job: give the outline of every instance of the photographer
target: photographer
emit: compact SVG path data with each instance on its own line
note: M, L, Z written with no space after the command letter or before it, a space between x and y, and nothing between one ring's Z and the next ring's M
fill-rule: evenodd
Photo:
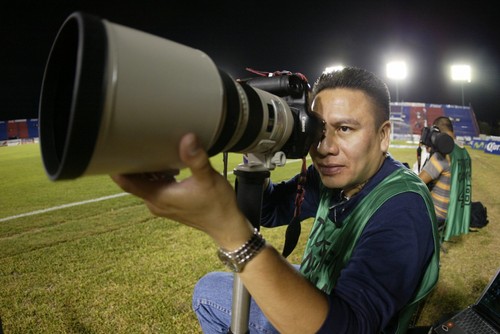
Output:
M430 157L423 167L418 176L429 186L434 203L438 224L443 231L443 240L448 241L451 237L462 234L468 234L470 222L471 188L471 159L466 149L455 142L452 150L450 154L444 154L431 143L427 143L427 148L430 152ZM435 119L433 125L440 133L449 135L454 141L455 137L451 120L447 117L442 116Z
M218 246L226 252L237 251L245 255L235 270L252 297L249 326L250 333L404 333L419 301L427 295L437 282L439 247L435 227L435 217L432 200L425 184L408 169L387 154L390 139L389 96L386 84L369 72L354 68L346 68L341 71L322 75L314 85L312 112L324 122L323 138L309 149L314 164L307 169L306 192L299 219L316 216L300 269L296 269L256 232L237 206L234 190L224 178L211 167L207 155L192 134L183 137L179 149L181 160L191 170L192 176L178 183L172 175L153 181L140 175L113 176L114 181L126 191L142 198L152 213L175 220L203 231L212 237ZM231 297L233 273L209 273L197 283L193 298L193 306L204 333L227 333L231 319ZM289 181L278 184L270 182L265 191L263 202L262 225L270 227L288 224L293 216L298 176Z

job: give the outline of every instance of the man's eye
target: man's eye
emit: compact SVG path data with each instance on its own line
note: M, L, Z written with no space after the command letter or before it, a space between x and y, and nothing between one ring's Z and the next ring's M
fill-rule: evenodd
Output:
M346 132L350 130L350 128L346 126L342 126L338 129L342 132Z

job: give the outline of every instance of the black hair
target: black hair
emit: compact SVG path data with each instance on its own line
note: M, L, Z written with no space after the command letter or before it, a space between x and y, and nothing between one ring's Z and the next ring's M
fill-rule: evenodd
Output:
M445 116L440 116L434 120L433 125L438 127L441 132L445 129L449 130L448 131L453 133L454 132L453 127L453 125L450 119L451 118L449 118Z
M353 67L346 67L341 70L332 72L326 72L321 75L314 84L312 92L312 98L314 99L318 93L325 89L344 88L360 90L369 96L375 106L375 119L377 128L390 118L390 94L387 85L377 76L373 73L364 69Z

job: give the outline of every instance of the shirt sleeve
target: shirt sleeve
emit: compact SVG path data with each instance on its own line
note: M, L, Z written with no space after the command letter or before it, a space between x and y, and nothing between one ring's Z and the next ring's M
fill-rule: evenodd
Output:
M297 194L297 186L300 175L297 175L286 181L275 183L270 182L263 195L263 200L261 216L261 225L265 227L274 227L286 225L290 222L294 215L295 207L295 201ZM300 220L315 216L318 207L319 199L319 192L320 178L314 167L311 165L307 168L306 177L306 181L304 187L304 198L300 210Z
M431 177L433 180L437 180L447 165L447 161L445 156L444 156L438 152L435 152L430 158L428 162L424 165L423 170L427 172Z
M415 292L434 251L434 245L430 218L423 200L417 193L403 193L388 200L374 215L367 224L349 261L340 274L338 281L329 298L329 313L319 333L373 333L380 332L395 320L394 316L409 300Z

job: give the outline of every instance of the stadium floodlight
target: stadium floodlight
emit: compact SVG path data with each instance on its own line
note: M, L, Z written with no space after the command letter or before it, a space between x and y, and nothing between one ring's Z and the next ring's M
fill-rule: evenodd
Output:
M471 82L471 67L468 65L452 65L451 68L451 72L452 80L457 81Z
M465 105L464 98L464 83L466 82L470 83L471 81L471 67L468 65L461 64L457 65L452 65L451 68L451 77L453 81L458 81L461 83L462 105Z
M323 72L324 73L330 73L338 71L340 71L346 66L340 65L334 65L332 66L326 67Z
M399 81L402 80L406 79L407 75L407 67L405 62L403 61L392 61L386 64L386 74L388 78L395 80L396 84L396 102L400 101L399 100Z

